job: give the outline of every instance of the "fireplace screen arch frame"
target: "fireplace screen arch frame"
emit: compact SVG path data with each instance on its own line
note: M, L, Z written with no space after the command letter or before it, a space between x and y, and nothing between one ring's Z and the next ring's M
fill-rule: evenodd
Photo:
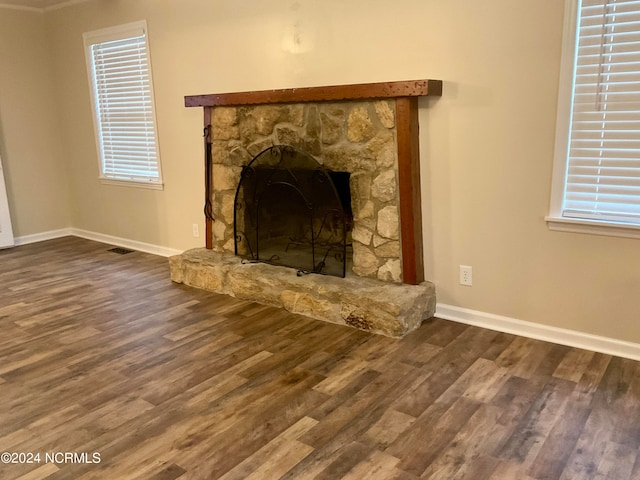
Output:
M344 206L329 170L310 155L289 145L275 145L264 150L254 157L242 170L234 199L234 253L248 260L295 268L300 276L305 273L315 273L345 277L347 265L347 233L352 222L349 211ZM292 201L297 196L299 202Z

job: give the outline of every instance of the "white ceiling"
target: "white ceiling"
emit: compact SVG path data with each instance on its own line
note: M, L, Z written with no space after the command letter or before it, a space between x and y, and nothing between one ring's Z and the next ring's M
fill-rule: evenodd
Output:
M43 10L57 7L62 6L65 4L77 3L84 0L0 0L0 6L35 9Z

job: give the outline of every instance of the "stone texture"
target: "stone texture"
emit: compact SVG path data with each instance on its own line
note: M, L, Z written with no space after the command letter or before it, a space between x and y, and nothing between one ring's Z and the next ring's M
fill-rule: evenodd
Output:
M395 167L396 162L397 150L394 134L391 131L385 130L377 133L375 137L370 140L366 145L366 150L375 160L378 168L386 168Z
M274 142L271 138L262 139L258 140L251 144L247 146L247 150L250 155L253 158L265 150L273 146L274 146Z
M370 230L375 231L376 227L376 221L375 217L371 216L372 217L367 217L361 218L357 221L359 225ZM364 212L367 213L369 212Z
M339 306L327 300L322 299L308 293L292 291L293 290L283 290L281 294L281 299L283 308L290 312L314 318L318 317L331 318L335 318L336 314L339 310Z
M399 259L392 259L394 260L389 260L383 265L382 265L378 271L378 279L383 281L390 282L401 282L401 263Z
M321 127L319 114L316 106L313 105L308 107L305 130L305 136L307 140L316 140L320 138L321 132Z
M330 103L326 104L322 103L322 111L334 117L342 119L346 118L346 110L342 104Z
M289 106L289 114L290 122L295 125L301 127L304 125L305 111L305 104L293 104Z
M372 155L360 147L355 145L348 145L346 146L340 146L325 148L323 152L324 158L324 164L326 168L336 171L356 172L360 170L374 172L376 168L376 160Z
M358 242L364 245L370 245L373 234L371 230L360 225L356 225L353 229L351 233L353 240Z
M261 135L270 135L273 131L276 124L279 123L288 121L289 117L289 109L285 106L260 105L262 106L257 106L252 109L252 115L255 120L255 130Z
M396 198L396 181L395 172L392 170L386 170L373 179L373 184L371 189L371 193L373 197L383 202L388 202Z
M240 139L245 146L262 137L258 133L255 119L251 113L251 109L247 107L240 107L238 110L238 127Z
M380 168L388 168L395 167L397 160L397 154L395 146L387 146L380 150L379 150L375 156L377 166Z
M254 276L253 272L249 269L237 268L228 268L226 271L226 278L225 287L229 289L230 295L235 297L249 300L268 305L279 307L283 307L280 297L282 290L282 286L273 281L266 275Z
M395 126L395 114L393 109L389 101L383 100L381 101L374 102L374 107L377 115L382 125L386 128L390 129Z
M223 282L225 277L222 263L218 262L202 264L194 264L192 256L184 256L187 252L184 254L170 257L169 261L171 280L174 282L192 286L214 292L224 293L225 287ZM212 251L209 256L215 255L219 255Z
M378 247L374 248L374 253L379 257L390 258L394 257L395 258L399 258L401 250L400 249L400 241L389 241Z
M348 119L347 138L352 142L359 143L371 139L375 134L375 129L367 108L363 107L355 107L350 113Z
M212 172L213 188L218 191L231 190L235 191L239 182L240 176L242 170L241 167L232 167L224 165L214 164L212 167Z
M224 252L228 252L232 254L234 254L235 250L235 242L233 238L231 238L224 244L223 249Z
M341 317L347 325L363 330L370 331L374 326L370 320L365 309L351 303L341 302L340 309L340 315Z
M239 258L229 254L221 254L202 248L188 251L169 259L172 281L215 292L279 307L316 319L350 326L371 332L399 338L419 327L422 321L433 316L435 312L435 290L433 284L426 282L420 285L405 285L352 276L341 278L313 274L297 277L295 269L262 264L242 264Z
M218 107L213 110L212 123L212 131L213 139L218 140L222 140L235 139L239 138L239 130L237 124L237 109L234 107Z
M217 107L213 109L212 121L212 125L220 127L231 126L236 125L238 120L238 111L236 107Z
M221 196L220 205L221 205L220 209L222 217L227 224L233 225L234 217L234 205L235 193L229 193Z
M321 130L321 137L322 143L330 145L336 143L341 139L344 129L343 125L343 121L330 116L324 113L320 114Z
M212 163L217 164L221 164L225 163L229 156L229 150L227 141L217 141L213 140L211 149L212 155Z
M300 133L292 127L286 126L277 126L275 130L276 143L279 144L292 146L301 151L315 155L319 155L322 151L322 149L319 138L302 137Z
M252 157L250 153L244 148L240 146L232 148L229 154L229 160L233 165L238 166L245 166L251 161Z
M369 248L359 243L355 242L353 244L353 271L358 275L367 277L368 276L375 276L378 270L379 265L379 261Z
M301 136L297 130L287 126L280 126L275 130L276 140L276 144L281 144L294 146L298 146L302 144Z
M357 212L354 212L357 218L363 215L356 213L362 210L365 204L371 198L372 175L365 172L350 174L350 186L351 202ZM373 215L373 211L371 211L371 215Z
M399 239L399 220L397 207L393 206L387 206L380 210L378 213L377 232L383 237L390 239Z
M384 244L389 242L389 239L378 236L380 235L374 234L373 239L373 246L376 248Z
M216 241L224 243L226 230L226 224L221 221L214 221L212 227L214 238Z
M354 212L354 218L357 220L361 220L369 218L373 220L375 225L374 210L374 204L371 200L367 200L363 202L357 212Z

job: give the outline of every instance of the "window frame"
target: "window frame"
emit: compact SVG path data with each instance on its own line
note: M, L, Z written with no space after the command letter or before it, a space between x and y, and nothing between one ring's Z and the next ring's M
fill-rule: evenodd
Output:
M90 92L95 139L98 157L99 169L99 179L102 184L135 187L160 190L164 189L160 155L158 128L157 124L151 58L146 19L126 24L105 28L84 33L83 38L88 79ZM154 128L155 146L155 156L158 175L157 179L151 176L146 179L122 178L104 172L105 159L103 153L100 118L98 114L96 85L94 71L94 61L91 47L97 44L140 36L141 32L144 36L147 55L152 123Z
M563 208L568 169L568 156L570 145L570 129L572 117L574 80L577 56L579 26L578 23L581 0L565 0L565 6L558 100L551 192L550 207L549 215L545 219L550 230L567 232L614 236L630 238L640 238L640 224L625 223L608 220L599 220L584 218L567 217L563 216Z

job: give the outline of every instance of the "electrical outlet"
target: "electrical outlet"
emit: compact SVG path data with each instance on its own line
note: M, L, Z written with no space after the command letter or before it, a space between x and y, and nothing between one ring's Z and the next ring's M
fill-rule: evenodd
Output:
M472 286L472 267L470 266L460 265L459 268L459 282L461 285L468 286Z
M197 223L195 224L193 224L193 237L199 237L199 227Z

